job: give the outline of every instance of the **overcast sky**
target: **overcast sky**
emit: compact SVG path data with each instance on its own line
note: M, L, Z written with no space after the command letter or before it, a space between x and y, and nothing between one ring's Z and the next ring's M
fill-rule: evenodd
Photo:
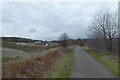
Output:
M81 2L77 3L73 2L35 2L11 2L7 3L3 3L2 10L2 35L0 35L1 36L5 36L10 37L12 36L29 38L36 39L47 40L51 40L58 39L61 33L66 32L70 37L71 38L85 38L87 33L87 28L90 22L90 21L97 10L100 9L108 8L112 11L118 10L117 9L117 2Z

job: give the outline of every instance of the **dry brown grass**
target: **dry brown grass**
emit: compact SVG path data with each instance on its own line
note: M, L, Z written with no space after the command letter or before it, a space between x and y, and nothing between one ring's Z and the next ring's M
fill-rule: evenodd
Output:
M22 60L18 61L12 61L3 65L3 73L2 77L5 78L40 78L44 77L45 74L50 70L52 66L56 61L62 54L62 53L61 51L57 49L58 50L56 50L49 52L48 53L48 54L40 56L39 55L32 57L29 59Z
M110 60L108 61L114 61L112 62L118 63L118 56L113 55L109 54L104 56L107 58L106 59Z

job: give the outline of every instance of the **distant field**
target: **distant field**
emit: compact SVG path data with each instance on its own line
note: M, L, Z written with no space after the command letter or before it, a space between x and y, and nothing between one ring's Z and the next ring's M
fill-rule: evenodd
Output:
M2 43L2 47L6 48L10 48L20 50L26 52L33 53L34 52L38 52L49 49L57 47L56 45L51 45L47 46L43 45L35 45L35 43L31 42L32 43L18 42L14 42L10 43L12 42L3 41Z
M46 52L52 49L55 49L57 47L53 45L55 44L53 44L48 46L42 45L36 45L35 43L31 42L32 43L24 42L11 42L3 41L2 43L2 47L3 47L0 51L1 51L3 55L2 54L2 58L3 62L6 62L14 60L18 60L24 58L31 58L29 57L34 56L40 54L41 55L46 54Z
M31 43L19 42L12 42L18 45L24 45L22 46L28 45Z
M43 55L47 53L49 51L57 49L57 48L52 49L44 51L37 52L29 53L19 50L8 48L4 48L0 50L1 53L2 51L2 58L3 62L7 62L13 60L17 60L25 58L30 58L32 56L39 55L37 54Z
M28 43L30 42L12 42L17 45L28 46L46 46L44 45L37 45L33 42Z
M17 60L19 58L23 58L28 56L29 54L29 53L18 50L14 49L6 48L2 48L1 53L2 51L2 61L5 62L13 60Z
M15 56L23 57L28 55L29 53L24 52L19 50L7 48L3 48L2 51L2 56L5 57L17 57Z
M42 46L37 45L39 46L29 46L28 43L16 43L14 42L12 43L4 41L2 43L2 47L16 49L21 50L27 52L38 52L44 49L46 48Z

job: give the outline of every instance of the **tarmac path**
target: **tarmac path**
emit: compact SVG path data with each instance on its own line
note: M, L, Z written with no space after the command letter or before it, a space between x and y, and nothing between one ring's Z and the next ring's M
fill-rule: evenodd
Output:
M73 74L72 72L72 78L115 78L110 71L109 71L104 67L105 66L100 63L95 59L84 51L80 46L76 46L74 52L73 67L73 72L72 70Z

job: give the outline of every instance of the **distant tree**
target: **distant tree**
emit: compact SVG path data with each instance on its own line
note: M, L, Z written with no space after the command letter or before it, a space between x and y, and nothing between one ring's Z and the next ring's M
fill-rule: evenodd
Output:
M65 48L69 45L68 41L69 39L69 35L68 37L67 33L62 33L60 37L59 38L60 46L64 48Z

